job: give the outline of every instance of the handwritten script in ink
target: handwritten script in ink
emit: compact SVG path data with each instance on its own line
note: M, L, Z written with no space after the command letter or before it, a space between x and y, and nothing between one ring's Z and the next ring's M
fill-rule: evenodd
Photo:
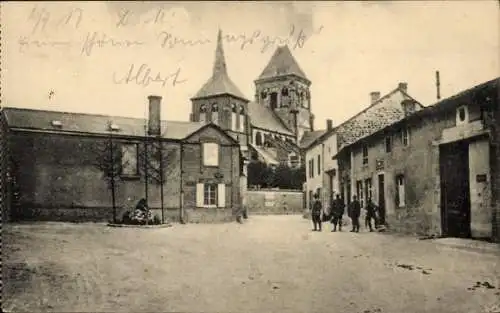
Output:
M174 87L179 84L186 82L187 80L181 78L181 68L167 74L163 74L159 71L154 70L146 64L142 64L139 66L134 65L136 64L131 64L125 72L121 74L113 73L113 80L115 84L134 84L145 87L150 85L153 83L157 83L164 87L169 83Z

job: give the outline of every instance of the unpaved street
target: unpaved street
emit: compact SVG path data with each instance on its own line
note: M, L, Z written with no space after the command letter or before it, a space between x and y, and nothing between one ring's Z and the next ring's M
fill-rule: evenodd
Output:
M420 241L413 238L374 233L332 233L325 229L322 233L312 232L310 223L299 216L251 216L250 220L242 225L236 223L212 225L177 225L161 229L108 228L103 224L76 224L46 223L3 226L5 291L3 298L3 310L30 312L48 311L53 312L257 312L340 312L386 313L419 312L496 312L494 306L500 304L500 269L499 256L452 249L427 241Z

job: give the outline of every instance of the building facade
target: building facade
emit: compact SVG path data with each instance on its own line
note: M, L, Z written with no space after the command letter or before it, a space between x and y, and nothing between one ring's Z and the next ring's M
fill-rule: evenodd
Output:
M310 82L300 68L287 46L278 47L260 76L254 81L255 87L255 100L251 101L245 97L229 76L226 63L222 41L222 34L219 29L214 63L212 75L191 100L192 104L191 120L197 122L212 122L218 125L240 143L243 153L247 160L258 159L272 165L297 163L301 162L299 144L304 133L312 130L314 117L311 111Z
M408 88L407 83L400 83L397 88L381 98L379 92L370 92L370 103L367 108L334 128L331 120L327 120L326 130L317 131L307 134L310 140L305 142L302 148L305 154L307 174L305 187L306 203L311 204L313 194L319 191L320 198L325 212L329 212L331 201L338 193L346 204L350 202L352 194L351 190L357 190L350 182L350 176L339 170L340 165L346 166L344 160L337 160L336 155L342 147L357 140L357 139L375 132L384 127L402 119L407 113L420 110L422 106L406 92ZM363 188L358 187L362 202L364 201ZM406 100L410 101L411 105L406 107L401 103Z
M498 196L493 187L498 175L494 170L498 160L494 150L496 140L493 135L492 118L498 108L498 79L485 83L446 99L434 105L408 115L402 120L344 146L337 156L344 181L360 199L365 200L370 197L381 207L386 224L393 230L425 235L435 235L457 237L493 238L498 236L495 200Z
M125 211L133 208L139 199L145 198L155 214L166 219L187 222L232 221L241 208L240 179L242 168L239 144L219 127L213 124L186 122L160 121L161 96L150 96L149 101L149 118L144 119L11 108L3 108L2 114L8 128L8 137L2 148L7 147L10 151L8 171L10 177L8 184L12 198L6 211L14 219L97 221L111 220L114 212L119 220ZM115 195L116 213L112 210L111 180L115 185Z

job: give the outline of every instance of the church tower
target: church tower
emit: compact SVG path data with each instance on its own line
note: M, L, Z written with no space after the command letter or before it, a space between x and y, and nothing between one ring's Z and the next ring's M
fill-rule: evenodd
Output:
M247 146L247 141L250 128L248 120L248 101L238 88L229 77L226 64L222 41L222 31L219 29L212 75L191 100L192 106L191 120L197 122L212 122L218 125L243 146Z
M311 111L311 101L310 88L311 82L299 66L292 54L288 46L280 46L276 50L269 62L260 75L254 82L256 91L255 98L256 102L269 107L295 135L296 143L299 142L304 132L313 130L313 125L314 117Z

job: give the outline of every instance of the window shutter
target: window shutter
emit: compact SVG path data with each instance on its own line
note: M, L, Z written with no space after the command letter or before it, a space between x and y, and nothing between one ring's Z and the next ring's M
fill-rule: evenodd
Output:
M218 194L217 199L218 203L218 207L225 207L225 184L218 184Z
M198 183L196 186L196 207L203 207L204 203L204 186L202 183Z

